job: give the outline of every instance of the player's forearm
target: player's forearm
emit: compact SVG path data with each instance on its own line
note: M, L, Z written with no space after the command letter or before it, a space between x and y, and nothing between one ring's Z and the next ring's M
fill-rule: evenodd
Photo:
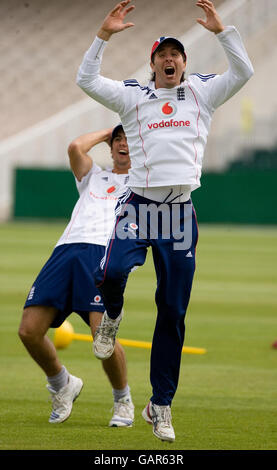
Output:
M90 47L86 52L84 56L81 64L78 71L77 79L77 83L80 87L82 84L82 77L88 76L92 78L96 78L99 76L103 53L106 45L106 41L96 36Z
M229 65L229 69L215 80L210 91L210 102L215 109L229 99L242 88L245 83L250 79L254 72L253 67L249 58L247 52L241 39L240 35L234 26L227 26L222 33L217 34L217 37L224 49Z
M93 163L92 158L87 154L91 149L100 143L105 142L109 143L109 140L111 136L112 129L109 128L85 134L77 138L70 144L68 148L68 152L70 163L71 168L74 174L78 181L81 181L84 176L87 175L91 168Z
M69 145L68 150L68 154L71 168L74 174L79 182L90 170L92 166L92 160L89 155L88 156L86 152L89 146L84 144L84 137L79 137L81 138L76 139Z
M76 80L77 85L88 95L95 100L113 111L119 113L124 109L124 103L121 92L122 90L122 82L115 81L101 76L100 71L103 53L107 43L106 41L98 37L96 37L90 47L85 54L82 62L79 68Z
M79 137L72 141L68 148L68 154L72 171L73 171L77 179L79 180L88 173L92 166L92 158L87 154L93 147L102 142L108 138L108 134L106 130L102 130L94 132L85 134Z
M253 75L254 71L253 67L239 33L234 26L227 26L222 33L217 34L217 37L220 41L224 49L229 63L229 67L232 71L234 75L241 79L246 81Z
M111 129L109 128L110 129L106 129L93 132L85 134L81 136L76 139L70 144L70 148L72 148L72 154L77 157L83 154L87 154L92 148L100 143L107 141L111 134Z
M101 28L100 29L97 34L97 37L102 40L107 41L111 38L112 35L113 34Z

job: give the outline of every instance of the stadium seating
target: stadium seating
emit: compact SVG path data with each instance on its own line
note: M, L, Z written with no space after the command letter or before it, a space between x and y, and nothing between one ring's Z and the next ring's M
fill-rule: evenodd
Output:
M1 108L0 121L0 140L12 135L47 118L68 106L84 98L84 94L75 84L76 73L82 57L96 33L103 19L103 15L115 5L115 0L103 0L99 2L88 0L71 1L67 0L34 0L12 0L2 0L0 4L1 30L1 41L0 50L1 54L0 73L1 78L0 95ZM135 31L127 31L114 37L112 49L107 48L103 69L103 73L116 79L127 78L149 58L149 51L155 39L163 34L179 36L194 24L196 15L194 2L159 0L136 0L136 12L131 14L136 26ZM220 4L223 0L216 0L214 4Z
M65 0L1 0L0 5L1 24L0 63L1 82L0 89L0 156L2 164L2 172L0 176L0 220L10 215L11 204L12 172L15 167L26 166L63 167L67 165L67 144L80 133L89 131L93 127L111 126L118 122L114 113L105 113L103 107L94 108L93 100L88 99L75 83L76 74L83 55L89 46L102 22L104 14L114 6L115 0L81 0L77 1ZM254 66L255 75L243 89L215 113L204 159L204 171L221 171L238 158L249 155L249 150L256 148L269 148L276 145L277 135L277 98L275 83L277 63L277 52L274 46L277 38L277 0L265 0L261 3L254 0L214 0L215 6L234 10L230 21L237 26L241 33ZM226 60L215 39L195 22L196 16L203 16L195 7L195 1L176 0L172 2L165 0L133 0L137 10L129 16L135 23L135 27L113 37L111 47L107 47L102 69L104 75L117 79L140 77L136 74L141 68L143 77L151 74L148 65L150 49L154 40L162 34L184 38L189 57L188 72L219 73L226 69ZM106 164L102 158L101 144L94 152L96 162ZM196 36L191 29L195 25ZM198 32L204 35L198 40Z

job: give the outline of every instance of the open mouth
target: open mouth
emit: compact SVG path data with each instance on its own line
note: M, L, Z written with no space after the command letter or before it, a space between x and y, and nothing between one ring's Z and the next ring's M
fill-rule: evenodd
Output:
M174 76L175 70L173 66L167 66L165 69L165 74L168 76L172 76L173 74Z
M119 154L124 155L128 155L128 152L125 150L119 150Z

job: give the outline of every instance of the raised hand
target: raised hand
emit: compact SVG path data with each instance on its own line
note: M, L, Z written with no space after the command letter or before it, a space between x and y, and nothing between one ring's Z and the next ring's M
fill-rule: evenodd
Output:
M134 6L127 7L131 0L122 1L115 6L113 10L109 12L104 21L97 35L100 39L107 40L111 37L112 34L120 32L130 27L134 26L134 23L128 22L124 24L124 20L127 14L133 10L136 7Z
M208 0L198 0L196 4L196 6L198 6L203 9L206 15L206 21L198 17L196 21L208 30L217 34L223 31L224 30L224 26L212 2Z
M106 130L106 138L104 138L104 142L106 142L111 148L111 143L113 128L110 128Z

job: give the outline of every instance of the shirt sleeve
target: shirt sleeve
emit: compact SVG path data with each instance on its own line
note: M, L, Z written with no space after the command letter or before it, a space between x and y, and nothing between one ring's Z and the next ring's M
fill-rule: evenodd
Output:
M208 98L210 106L215 109L221 105L229 99L242 88L245 83L250 79L254 72L254 70L243 43L240 34L234 26L227 26L224 31L216 35L217 38L223 47L229 64L229 67L227 71L221 75L216 75L207 82Z
M76 81L78 86L91 97L106 107L121 115L126 111L126 96L124 84L122 81L118 81L107 78L100 75L100 71L103 53L108 42L96 37L88 50L85 54L82 62L79 68Z
M94 163L93 164L90 170L79 182L75 176L75 181L77 189L79 193L79 195L81 195L85 188L88 186L89 182L91 176L98 173L102 171L101 167L100 167Z

